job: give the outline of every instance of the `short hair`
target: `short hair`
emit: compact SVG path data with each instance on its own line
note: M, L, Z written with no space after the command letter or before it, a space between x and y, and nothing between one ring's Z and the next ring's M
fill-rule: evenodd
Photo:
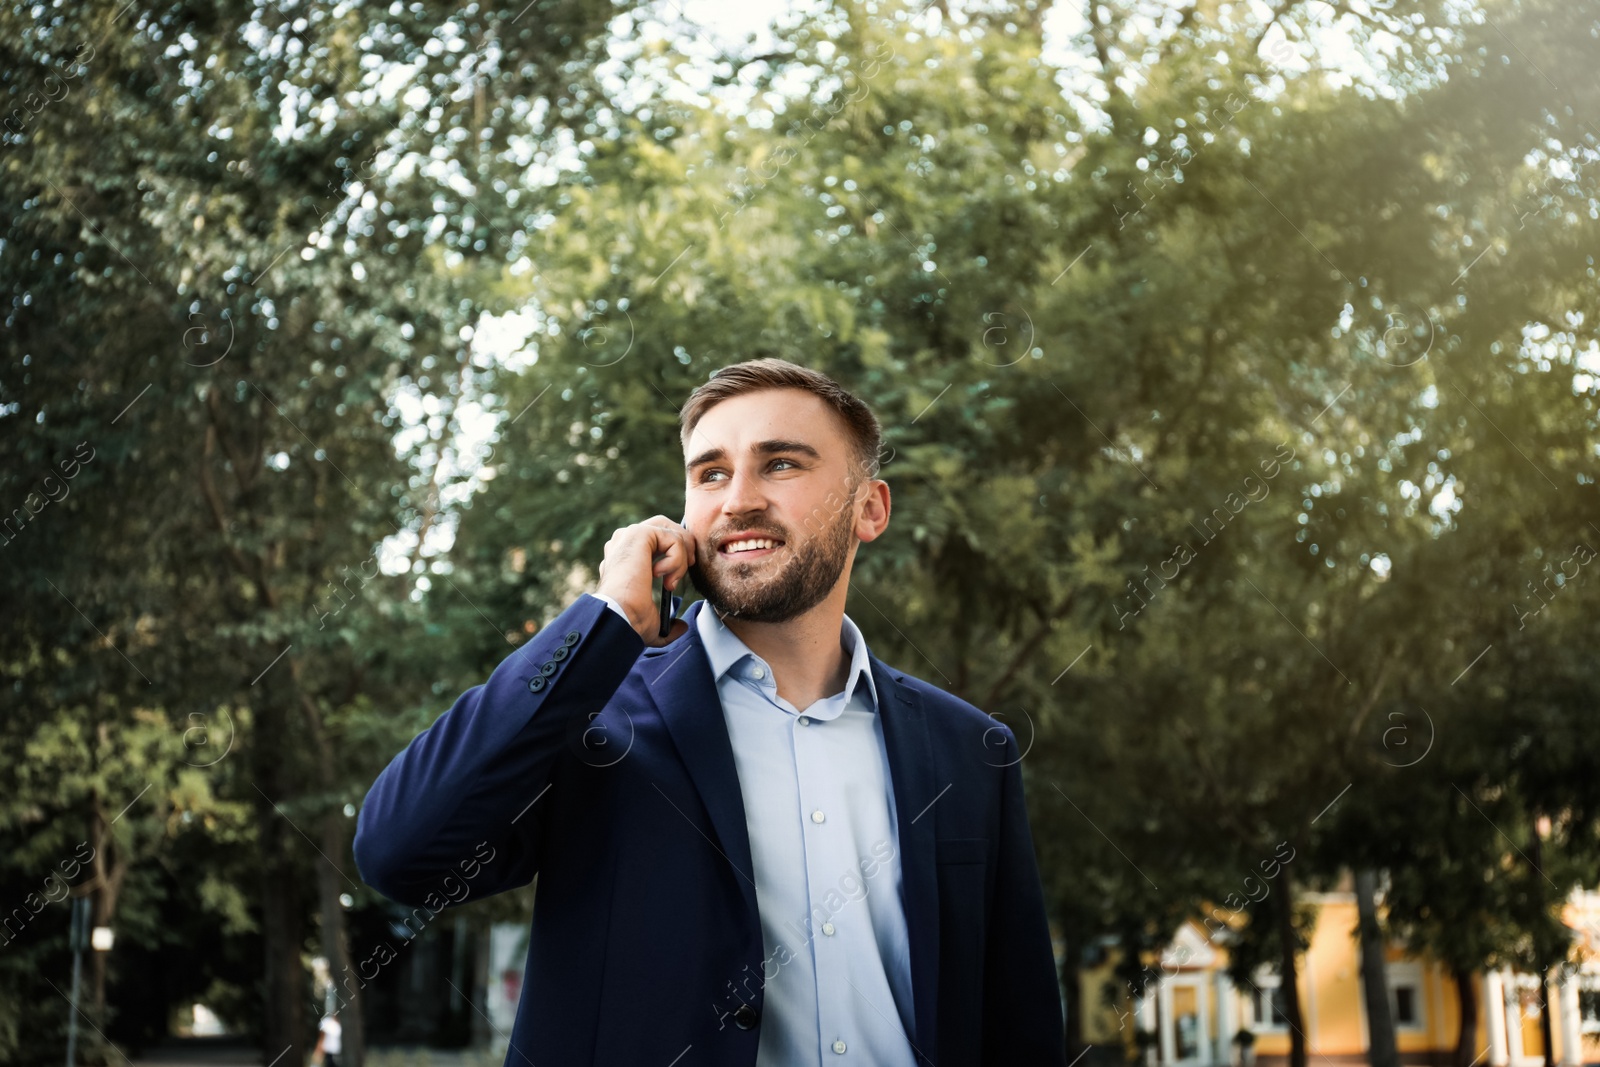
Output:
M876 478L881 467L882 433L880 423L866 404L825 374L779 358L769 357L733 364L713 372L710 379L692 392L680 412L680 439L686 450L688 440L697 424L713 406L732 397L767 389L794 388L807 391L823 400L843 421L851 440L854 464L866 480Z

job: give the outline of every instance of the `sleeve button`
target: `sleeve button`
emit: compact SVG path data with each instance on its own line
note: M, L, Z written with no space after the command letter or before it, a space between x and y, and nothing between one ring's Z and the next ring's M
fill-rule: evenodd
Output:
M542 676L536 676L530 680L528 687L531 692L538 693L546 686L546 679Z

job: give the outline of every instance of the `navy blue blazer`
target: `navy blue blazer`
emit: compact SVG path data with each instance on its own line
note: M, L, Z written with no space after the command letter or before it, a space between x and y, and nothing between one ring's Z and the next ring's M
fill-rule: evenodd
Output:
M596 597L581 596L412 741L377 778L361 809L353 850L363 879L383 895L418 909L419 922L444 907L527 884L539 876L524 986L506 1062L511 1065L618 1067L754 1067L762 1006L764 952L742 794L715 682L694 620L705 601L690 606L688 632L663 648L649 648L625 619ZM1024 800L1020 753L1012 730L966 702L888 666L869 653L896 803L919 1067L1063 1067L1063 1004Z

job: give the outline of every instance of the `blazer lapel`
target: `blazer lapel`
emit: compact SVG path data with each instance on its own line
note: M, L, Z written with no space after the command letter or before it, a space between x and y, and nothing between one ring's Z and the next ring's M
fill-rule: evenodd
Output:
M931 810L939 795L934 774L930 728L919 693L895 680L892 670L869 651L869 663L880 699L879 711L894 794L900 847L904 910L907 924L915 1017L914 1045L919 1063L932 1067L937 1057L935 1020L938 1012L939 905L935 867L935 812Z
M735 869L751 922L758 923L759 915L744 804L721 703L696 620L705 602L699 599L683 616L690 629L670 645L644 652L637 664L647 692L655 703L711 819L717 840L712 842Z

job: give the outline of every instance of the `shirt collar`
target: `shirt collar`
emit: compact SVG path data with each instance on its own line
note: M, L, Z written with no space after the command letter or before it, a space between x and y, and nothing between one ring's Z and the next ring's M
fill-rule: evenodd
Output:
M725 623L707 602L702 602L696 623L712 669L714 681L719 684L726 673L746 656L760 659ZM844 690L847 702L857 687L859 679L864 678L869 702L875 711L878 705L878 698L863 636L849 615L844 613L841 630L841 641L851 658Z

